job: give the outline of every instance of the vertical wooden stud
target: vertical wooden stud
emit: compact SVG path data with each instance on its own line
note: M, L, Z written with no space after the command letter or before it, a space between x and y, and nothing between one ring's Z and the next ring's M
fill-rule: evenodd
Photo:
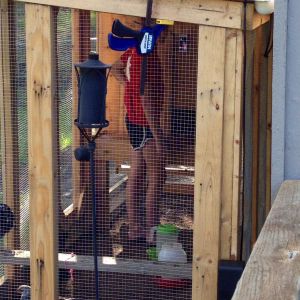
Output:
M248 88L252 86L253 72L253 51L255 39L254 31L247 31L246 34L247 46L246 53L247 55L245 81L246 87L246 98L244 102L245 107L243 109L245 110L244 129L243 135L245 144L243 149L244 153L244 164L243 162L244 169L243 171L244 175L243 180L244 180L243 203L242 207L243 211L243 234L242 259L247 260L250 255L251 249L252 218L252 151L253 147L252 140L252 88Z
M198 74L197 91L197 110L196 133L195 176L194 222L193 265L193 277L192 298L196 300L200 299L213 300L217 299L218 271L220 236L221 183L222 169L222 147L223 125L223 111L224 91L225 35L226 29L202 26L199 26ZM214 44L217 39L218 45Z
M25 9L26 22L27 60L28 121L29 127L29 171L30 177L29 181L30 187L30 229L31 233L30 238L31 260L30 264L31 270L31 300L55 300L58 298L57 291L57 243L56 239L57 235L56 205L57 201L56 186L56 177L57 169L56 160L57 140L55 126L57 120L55 115L56 111L54 107L55 79L54 64L52 11L51 7L31 4L26 4Z
M226 30L226 40L225 63L225 75L224 98L223 140L222 167L222 188L221 199L222 203L221 214L221 251L220 255L222 259L230 259L231 237L232 207L233 189L233 166L234 158L233 154L235 121L235 80L233 80L233 74L235 74L236 62L236 56L237 30Z
M240 148L241 133L240 128L241 124L242 78L242 59L243 55L242 42L242 33L240 30L226 29L226 36L225 69L224 113L223 137L222 172L222 191L221 196L222 200L221 219L221 259L237 259L238 253L238 234L239 228L238 224L239 210L240 174L240 157L241 153Z
M232 220L231 227L232 225L231 244L231 251L230 255L232 259L240 259L240 222L239 224L240 216L240 198L241 176L241 164L242 162L241 157L242 152L241 148L242 130L242 100L243 64L243 35L242 31L237 31L236 50L235 75L235 115L234 130L233 153L233 172L232 213Z
M258 165L259 169L258 180L258 190L257 197L258 201L257 218L257 237L260 232L265 221L266 215L266 181L267 183L266 175L267 153L267 116L268 94L268 58L264 56L268 41L268 37L270 32L270 23L261 26L262 34L262 46L260 54L261 58L260 69L260 96L259 103L260 101L259 120L259 135L258 158L259 163Z
M88 53L90 50L90 11L82 11L73 9L72 12L72 59L73 63L83 62L87 58ZM79 208L81 204L81 200L83 195L83 190L85 185L83 181L85 177L84 165L78 161L73 157L72 162L72 173L73 195L73 202L74 208ZM78 109L78 89L77 80L75 72L73 67L72 85L73 103L72 112L73 120L77 119ZM81 140L80 133L77 127L73 125L72 130L72 139L73 151L81 144Z

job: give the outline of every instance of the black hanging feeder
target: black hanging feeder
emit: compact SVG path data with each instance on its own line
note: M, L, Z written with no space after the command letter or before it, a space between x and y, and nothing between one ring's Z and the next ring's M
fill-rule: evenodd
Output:
M88 142L88 146L81 146L74 151L75 158L80 161L90 161L90 170L93 210L92 208L93 220L93 245L94 261L95 283L95 288L96 300L99 300L99 285L98 262L97 257L98 253L97 244L97 213L96 209L95 172L94 156L96 145L95 141L101 130L109 125L109 122L105 119L106 105L107 81L111 65L103 64L99 59L99 55L94 52L90 52L87 60L82 63L76 64L74 66L76 71L78 83L78 116L74 123L78 128L83 136ZM95 135L92 132L92 128L98 129Z

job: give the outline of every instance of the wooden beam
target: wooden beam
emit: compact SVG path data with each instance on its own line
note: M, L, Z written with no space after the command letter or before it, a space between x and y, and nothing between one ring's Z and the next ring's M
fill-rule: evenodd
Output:
M243 3L231 1L213 0L189 0L182 2L182 0L154 0L152 18L167 19L182 22L213 26L217 26L229 28L242 29L243 25ZM21 2L33 3L71 8L126 15L130 16L145 17L147 2L143 0L133 0L129 1L117 0L112 0L108 1L104 0L91 0L87 1L75 0L17 0ZM253 15L253 4L249 4L247 9L251 10L248 15L252 17ZM249 28L252 29L252 23L250 23Z
M72 10L72 64L84 61L87 57L90 50L90 12L86 11ZM73 192L72 196L74 205L78 209L80 201L84 188L84 180L85 176L82 176L87 172L84 169L85 164L78 161L72 156L72 178ZM72 85L73 89L72 110L72 116L74 121L78 116L78 88L77 79L74 68L72 68ZM81 145L81 138L80 133L77 127L74 124L72 127L72 146L73 150L74 150Z
M300 225L300 181L285 181L282 185L263 228L255 245L245 269L236 289L233 300L256 299L264 300L275 299L299 299L300 258L300 234L298 229Z
M155 262L147 260L127 259L118 259L114 257L106 257L98 257L98 262L99 272L108 272L128 274L135 274L153 276L158 276L167 275L171 277L175 276L175 277L183 279L192 279L192 266L188 263L185 264L181 263L171 263ZM60 253L58 254L58 264L60 269L71 269L85 271L94 271L94 260L93 256L88 256ZM0 253L0 261L2 264L19 265L29 265L30 251L16 250L11 254Z
M238 220L239 216L240 170L240 163L241 151L240 147L241 135L241 122L242 84L242 70L243 48L242 32L238 30L226 29L225 74L224 113L224 121L222 165L222 199L221 222L221 259L237 259L238 253L238 235L239 229Z
M241 220L240 222L241 216L240 212L241 204L241 175L242 153L242 104L243 98L242 94L243 76L243 57L244 53L243 48L243 32L238 30L237 34L236 49L235 79L235 113L234 132L233 155L233 188L232 197L233 195L232 204L232 219L231 228L232 232L231 237L231 254L230 252L231 259L240 259L240 254Z
M216 28L204 26L200 26L199 29L197 103L196 138L195 171L194 227L193 252L193 286L192 291L193 299L200 299L213 300L217 299L218 272L220 237L221 184L222 168L223 108L224 95L225 53L226 30L221 28ZM214 44L217 39L219 45Z
M40 299L53 300L58 298L57 291L57 216L57 209L56 178L57 168L55 159L57 146L56 131L54 127L57 123L54 106L55 81L53 39L52 9L48 6L35 5L27 4L25 8L26 22L27 81L29 144L29 163L30 209L30 237L31 259L30 263L31 269L31 299L36 300Z

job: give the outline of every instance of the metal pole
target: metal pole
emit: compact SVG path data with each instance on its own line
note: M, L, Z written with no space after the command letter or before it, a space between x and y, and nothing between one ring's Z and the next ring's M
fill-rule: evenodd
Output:
M92 199L92 206L93 228L93 243L94 265L94 270L95 274L94 278L95 282L95 288L96 300L100 300L99 287L99 282L98 261L98 257L97 236L97 221L96 200L96 196L95 183L96 179L95 174L95 169L94 156L96 145L95 141L89 141L88 147L90 154L90 175L91 179Z

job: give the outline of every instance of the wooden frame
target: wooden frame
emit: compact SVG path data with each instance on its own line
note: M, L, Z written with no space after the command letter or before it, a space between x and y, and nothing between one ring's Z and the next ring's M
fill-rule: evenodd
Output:
M239 2L218 0L193 0L185 1L183 5L182 0L155 0L153 6L152 18L165 19L183 22L228 28L243 29L243 18L244 16L243 3ZM84 2L77 0L18 0L19 2L32 3L86 10L108 13L121 14L140 17L144 17L146 9L146 1L140 0L133 0L125 2L121 0L99 1L95 0L91 0ZM254 9L254 4L249 4L247 12L247 29L251 30L258 27L269 20L269 16L262 16L256 13Z
M42 6L34 4L26 4L25 9L26 22L27 58L27 81L29 144L30 203L30 246L32 258L30 263L31 269L31 299L39 299L52 300L57 299L57 230L57 216L56 211L57 199L56 188L57 168L55 160L57 145L56 131L55 126L57 126L56 115L56 111L54 108L54 94L56 81L54 77L55 71L53 52L53 27L52 8L48 6Z
M241 122L243 35L242 31L244 14L243 3L230 1L212 0L190 0L183 3L179 0L155 0L153 10L153 17L197 24L199 25L199 47L197 95L197 134L195 164L195 195L193 275L193 299L216 300L218 264L220 258L238 259L239 203L240 182ZM57 299L57 277L56 208L56 163L54 159L56 146L55 130L51 124L57 124L53 103L55 84L53 60L53 28L51 20L51 6L57 6L142 17L146 14L146 1L142 0L123 1L119 0L91 0L83 2L79 0L17 0L26 3L27 53L28 78L30 171L31 231L31 263L32 299ZM269 18L257 15L254 11L254 7L251 3L247 9L247 29L252 30L267 22ZM232 73L236 75L232 81Z

